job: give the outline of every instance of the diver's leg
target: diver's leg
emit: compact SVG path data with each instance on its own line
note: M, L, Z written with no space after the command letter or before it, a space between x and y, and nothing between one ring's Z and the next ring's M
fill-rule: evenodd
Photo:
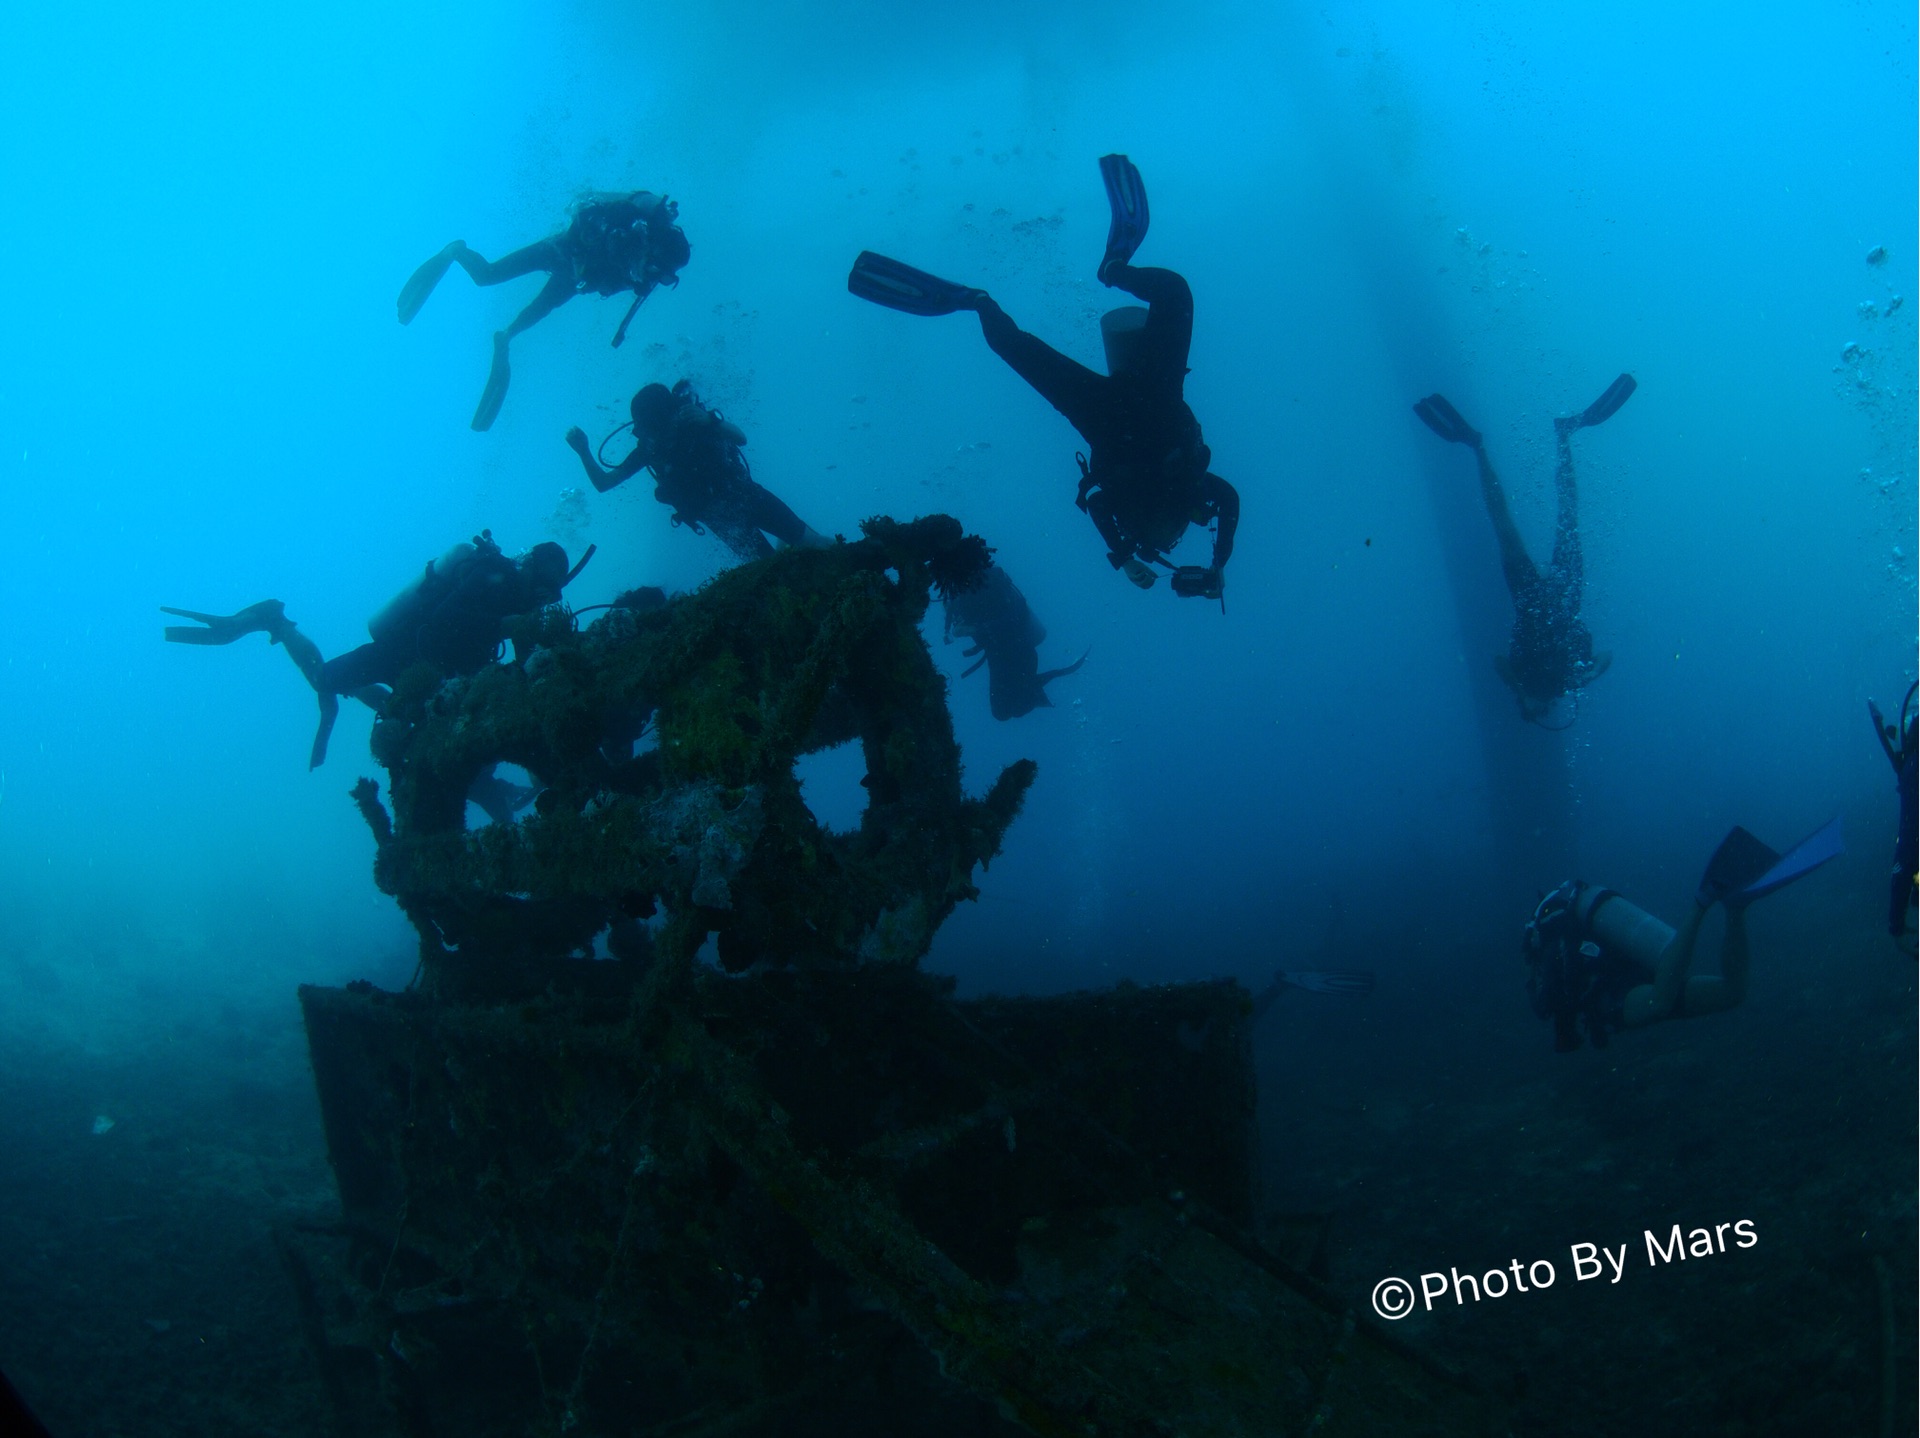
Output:
M324 764L331 734L338 716L339 708L338 695L324 690L318 694L319 718L315 736L310 749L310 771Z
M1483 444L1474 448L1484 501L1500 549L1503 574L1511 596L1518 604L1539 583L1538 571L1528 555L1512 518L1504 490Z
M537 271L571 273L572 266L564 249L556 239L548 238L513 252L491 263L460 241L449 247L447 262L460 264L477 286L492 286Z
M745 480L738 507L742 517L756 529L772 536L784 545L795 547L820 539L785 502L755 481Z
M390 683L395 677L390 652L376 643L368 643L351 650L320 666L313 677L315 688L325 693L358 695L359 691L373 685Z
M488 379L471 424L472 430L483 431L489 429L498 415L510 382L509 346L511 340L565 303L576 291L571 265L564 265L551 273L546 284L506 329L496 332L493 338L493 357Z
M774 550L759 527L743 516L729 509L701 516L701 523L742 562L749 562L770 557Z
M1555 541L1550 564L1570 602L1570 612L1577 614L1584 581L1583 558L1579 535L1577 494L1571 445L1574 426L1564 421L1556 421L1557 460L1555 477L1557 506Z
M308 682L318 690L321 686L320 676L324 666L324 661L316 643L300 632L289 619L277 628L269 631L271 642L282 645Z
M1106 283L1146 302L1150 308L1146 324L1148 341L1159 360L1184 372L1190 348L1194 307L1190 286L1179 273L1163 268L1118 265L1107 270L1104 277Z
M1687 922L1661 953L1655 967L1655 979L1652 984L1635 987L1628 992L1623 1003L1623 1022L1628 1027L1636 1027L1674 1017L1675 1008L1683 989L1688 993L1689 1005L1687 1012L1691 1013L1692 990L1689 984L1689 973L1700 930L1708 910L1696 905Z
M977 306L982 331L991 349L1072 424L1090 444L1095 442L1093 433L1106 386L1106 378L1062 354L1034 336L1020 329L992 299L983 296Z
M1746 905L1724 904L1726 912L1726 926L1722 945L1720 974L1689 977L1686 984L1683 1012L1688 1017L1731 1009L1740 1005L1746 996L1750 953L1746 922Z
M564 265L551 273L547 282L531 301L501 334L509 340L532 326L566 302L576 291L571 265Z

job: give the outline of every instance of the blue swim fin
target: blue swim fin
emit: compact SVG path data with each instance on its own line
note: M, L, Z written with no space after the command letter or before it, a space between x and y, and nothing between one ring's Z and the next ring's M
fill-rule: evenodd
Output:
M1794 881L1844 852L1840 818L1836 818L1781 856L1741 826L1730 831L1710 860L1696 896L1696 903L1703 908L1722 900L1740 908Z
M1150 217L1147 197L1139 171L1125 155L1113 154L1102 157L1098 162L1109 199L1111 217L1108 241L1098 272L1104 283L1109 267L1129 262L1147 236Z
M1736 897L1742 903L1752 902L1790 883L1845 852L1841 818L1837 816L1816 832L1799 842L1759 877L1740 889Z
M863 251L856 259L848 278L848 291L854 295L888 308L923 317L939 316L974 307L985 291L947 281L871 251Z

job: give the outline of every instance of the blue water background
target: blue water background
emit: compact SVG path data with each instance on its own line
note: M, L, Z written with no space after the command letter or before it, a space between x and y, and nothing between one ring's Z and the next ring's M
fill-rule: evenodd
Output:
M1092 654L1045 712L1001 725L931 625L975 791L1016 756L1040 762L1027 810L927 961L977 992L1364 966L1382 977L1369 1004L1285 1010L1289 1047L1262 1080L1411 1083L1466 1032L1511 1072L1563 1074L1522 1000L1516 934L1538 891L1577 872L1677 916L1712 845L1735 822L1781 846L1840 812L1850 854L1761 910L1749 1012L1720 1022L1717 1043L1805 1021L1901 957L1878 936L1893 797L1862 704L1895 702L1915 673L1915 62L1910 6L1837 4L1038 5L991 2L911 13L895 5L43 6L12 13L0 62L0 269L11 277L0 369L1 594L10 634L0 677L0 1028L36 1064L138 1052L205 1003L249 1005L291 1029L296 982L407 981L414 939L370 877L371 842L345 791L370 765L365 710L347 708L325 769L306 772L312 693L261 638L218 651L162 645L159 604L225 612L272 595L330 655L363 641L365 620L434 553L485 525L512 551L549 537L601 549L570 598L594 604L637 582L691 590L727 558L716 542L673 529L643 483L584 500L564 429L610 430L640 383L686 377L748 432L755 474L822 531L945 509L988 538L1049 629L1043 665ZM1073 500L1075 435L983 346L971 316L919 321L850 299L843 276L863 247L989 288L1024 326L1096 365L1106 207L1093 160L1117 149L1141 165L1155 216L1141 259L1186 273L1199 306L1187 395L1245 509L1226 610L1127 586ZM1468 456L1424 431L1409 403L1440 388L1484 429L1537 557L1551 544L1551 416L1582 407L1625 369L1641 389L1615 420L1577 439L1591 629L1615 660L1563 736L1525 728L1491 672L1511 615ZM619 300L578 299L519 340L505 412L488 435L467 430L495 330L538 282L476 290L456 271L407 329L392 306L413 266L457 235L492 257L551 232L577 193L644 186L678 199L694 258L611 350ZM141 1096L76 1086L53 1119L75 1131ZM808 782L822 812L846 821L855 776L827 763Z

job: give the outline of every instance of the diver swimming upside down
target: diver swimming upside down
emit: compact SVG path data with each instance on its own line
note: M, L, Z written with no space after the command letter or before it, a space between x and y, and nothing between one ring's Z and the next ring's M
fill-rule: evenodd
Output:
M1494 659L1501 680L1514 692L1525 720L1551 729L1569 726L1544 724L1556 701L1596 681L1611 665L1611 652L1594 650L1590 632L1579 617L1585 584L1571 443L1575 431L1605 422L1623 406L1638 386L1632 375L1623 373L1584 412L1555 419L1557 512L1554 547L1545 575L1528 555L1513 520L1502 485L1486 451L1483 435L1471 426L1442 394L1432 394L1413 405L1416 415L1441 439L1469 447L1475 455L1485 504L1499 544L1503 574L1516 611L1508 655Z
M915 316L939 316L967 309L977 314L988 345L1075 427L1088 444L1076 501L1108 544L1110 563L1143 589L1156 583L1155 563L1171 570L1171 587L1180 596L1223 598L1225 566L1231 555L1241 507L1236 489L1210 470L1211 453L1183 393L1193 322L1193 299L1187 282L1176 272L1129 263L1148 232L1149 208L1139 172L1124 155L1108 155L1099 161L1112 212L1108 243L1097 273L1101 282L1148 302L1109 311L1100 324L1110 373L1102 376L1020 329L986 291L952 283L870 251L860 254L848 278L851 294ZM1175 566L1167 556L1190 525L1215 526L1211 564Z

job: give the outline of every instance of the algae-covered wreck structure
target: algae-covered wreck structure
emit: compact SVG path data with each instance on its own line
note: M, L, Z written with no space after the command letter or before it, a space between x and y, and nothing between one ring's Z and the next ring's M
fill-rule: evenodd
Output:
M422 967L407 992L305 988L301 993L342 1217L287 1232L281 1242L341 1433L407 1435L1210 1435L1494 1432L1479 1399L1442 1371L1388 1342L1252 1242L1253 1094L1246 993L1230 982L1036 999L962 1000L917 966L937 928L996 852L1035 773L1023 760L967 799L942 682L919 632L931 591L966 586L987 562L986 546L939 516L907 524L875 519L856 542L776 554L671 602L629 597L584 629L562 609L526 619L512 659L464 680L403 682L376 725L373 749L389 780L354 792L377 842L375 877L420 930ZM825 831L802 802L796 759L853 740L864 754L868 805L856 832ZM465 793L498 763L522 765L540 791L525 818L469 830Z

